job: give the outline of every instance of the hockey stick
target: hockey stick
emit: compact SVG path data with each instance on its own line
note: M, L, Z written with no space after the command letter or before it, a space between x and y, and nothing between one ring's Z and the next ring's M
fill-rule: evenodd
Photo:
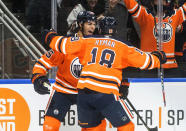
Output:
M149 131L158 131L157 125L155 128L150 128L148 127L146 122L144 121L135 108L128 98L125 99L130 106L134 111L136 114L138 118L139 116L139 118L147 129Z
M160 52L162 49L162 30L161 32L163 15L162 13L163 11L162 1L160 0L158 0L158 5L159 9L158 7L158 13L159 25L159 29L158 33L160 38L159 37L159 41L157 41L157 48ZM160 64L160 69L159 70L160 74L159 72L161 81L162 92L163 94L164 107L166 107L165 91L164 88L164 77L162 64ZM155 25L155 27L157 31L157 27Z
M163 15L161 14L163 11L161 0L158 0L158 13L159 25L158 23L159 31L157 28L156 18L155 17L156 13L154 7L155 6L151 6L153 7L154 21L155 27L155 31L157 35L156 39L157 43L157 48L160 52L162 49L162 33L161 29L162 25L162 17ZM162 93L163 97L164 107L166 107L166 99L165 95L164 82L164 75L162 65L160 62L160 68L158 69L158 73L161 81ZM157 37L159 36L160 38L158 39Z

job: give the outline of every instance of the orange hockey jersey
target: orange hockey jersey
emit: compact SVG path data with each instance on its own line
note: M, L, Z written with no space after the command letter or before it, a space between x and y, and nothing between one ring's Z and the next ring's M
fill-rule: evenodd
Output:
M48 70L49 70L53 67L58 67L57 73L56 76L56 80L53 86L53 89L58 90L56 91L68 94L77 94L77 88L76 88L80 73L81 69L81 65L77 56L71 55L64 55L56 51L50 50L44 55L40 58L34 66L33 70L33 74L38 73L46 75Z
M131 13L135 21L139 24L140 28L141 36L141 45L140 49L146 52L151 52L155 50L157 50L157 44L156 39L157 35L154 22L154 18L152 14L147 11L146 8L140 5L135 1L137 0L124 0L124 2L126 6L128 9L129 13ZM178 66L175 59L175 35L176 27L183 22L186 18L185 14L186 12L186 2L183 6L178 9L176 9L174 13L170 16L168 16L165 18L163 18L163 25L162 23L163 28L162 45L162 49L166 54L167 58L167 62L163 65L163 68L177 68ZM158 18L156 16L156 24L158 22Z
M143 69L152 69L160 66L159 60L156 56L142 52L142 51L134 47L128 45L120 41L111 38L101 37L88 37L84 38L80 37L72 37L66 38L61 36L57 36L52 39L50 46L51 48L60 52L63 54L72 54L78 56L83 67L77 87L81 89L86 87L92 90L104 93L111 93L119 95L119 87L121 82L122 76L122 69L130 66Z

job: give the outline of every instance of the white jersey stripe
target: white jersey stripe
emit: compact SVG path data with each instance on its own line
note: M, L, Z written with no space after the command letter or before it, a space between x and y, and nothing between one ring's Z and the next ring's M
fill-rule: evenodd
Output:
M69 88L76 89L77 89L77 88L70 85L63 81L57 77L56 76L56 80L60 81L62 84Z
M66 50L65 49L67 39L66 37L63 41L62 47L62 51L65 55L66 54Z
M171 64L175 63L175 61L168 61L164 64Z
M133 14L133 18L137 18L139 15L141 11L141 5L138 12L135 16Z
M133 7L135 8L129 9L128 10L129 12L133 12L138 6L138 4L137 4Z
M168 56L174 56L176 54L172 53L165 53L167 57Z
M46 72L46 68L40 65L37 64L33 67L41 68L45 70Z
M183 8L181 7L182 14L184 22L186 19L185 18L185 14Z
M55 44L55 48L59 53L58 47L59 41L62 37L62 36L58 38Z
M145 53L146 57L146 59L144 64L141 68L140 66L140 69L144 69L147 65L149 61L149 55Z
M176 54L174 53L165 53L167 57L168 56L174 56ZM145 53L151 54L151 52L147 52Z
M39 59L49 68L51 68L53 67L42 58Z
M72 94L77 94L77 92L74 92L67 89L61 87L55 84L53 86L58 89L65 92Z
M88 74L96 76L101 77L105 79L106 78L112 79L116 80L120 85L121 82L118 78L113 76L103 75L93 72L87 71L83 71L82 70L81 75L84 74L88 75L86 74Z
M80 80L77 82L82 83L88 83L92 85L97 86L104 88L108 88L113 89L119 91L118 87L114 86L106 85L97 83L90 80Z
M150 53L152 60L152 64L150 68L148 69L153 69L154 67L154 58Z

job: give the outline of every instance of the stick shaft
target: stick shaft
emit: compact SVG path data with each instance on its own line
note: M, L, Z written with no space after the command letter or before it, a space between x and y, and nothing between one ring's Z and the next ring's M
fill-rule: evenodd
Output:
M160 71L161 87L162 87L163 102L164 102L164 107L166 107L166 97L165 97L165 89L164 89L164 77L163 77L163 72L162 71ZM160 69L161 70L161 69Z
M158 12L158 23L157 25L156 18L155 16L154 17L155 31L157 35L156 39L157 43L157 48L159 51L163 50L162 40L163 30L162 32L163 18L163 7L162 0L158 0L158 4L157 9L158 7L157 11L158 10L157 14ZM160 68L158 70L158 74L160 78L161 82L162 93L163 97L164 107L166 107L166 100L164 86L164 76L162 64L160 62ZM154 14L155 15L155 10L153 7Z
M141 117L133 105L127 97L126 99L127 103L129 104L139 118L145 126L146 127L148 131L150 131L150 129L147 125L146 123Z

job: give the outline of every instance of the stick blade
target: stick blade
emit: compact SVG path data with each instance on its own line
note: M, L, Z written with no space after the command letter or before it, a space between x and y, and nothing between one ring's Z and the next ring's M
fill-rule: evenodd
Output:
M154 128L150 128L150 131L158 131L158 128L156 127Z

